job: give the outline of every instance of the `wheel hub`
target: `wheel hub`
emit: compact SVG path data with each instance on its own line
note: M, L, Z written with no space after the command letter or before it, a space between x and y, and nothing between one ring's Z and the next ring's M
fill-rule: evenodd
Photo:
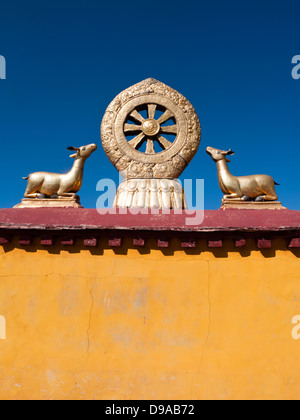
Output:
M160 130L160 124L156 120L149 118L150 119L146 119L142 124L142 128L141 126L143 133L147 136L154 136L158 134Z

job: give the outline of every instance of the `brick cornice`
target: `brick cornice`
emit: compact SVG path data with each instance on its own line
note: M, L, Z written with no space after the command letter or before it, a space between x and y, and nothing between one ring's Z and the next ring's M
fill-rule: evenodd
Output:
M183 249L195 249L199 240L206 239L208 249L222 248L224 240L231 239L236 249L244 248L247 239L255 239L256 247L262 249L271 248L273 240L277 238L286 238L286 249L300 248L300 211L282 210L207 210L203 212L185 211L181 214L158 212L154 214L133 214L129 212L111 210L105 214L99 214L96 209L66 209L58 208L52 209L42 208L40 209L0 209L0 245L6 246L13 242L13 237L18 236L18 246L31 246L35 237L39 237L41 246L50 247L58 241L63 246L74 246L78 238L82 239L83 247L97 248L100 238L106 237L109 247L116 248L122 246L124 238L131 238L134 247L144 247L147 239L154 238L159 249L168 248L171 239L175 237L179 239Z

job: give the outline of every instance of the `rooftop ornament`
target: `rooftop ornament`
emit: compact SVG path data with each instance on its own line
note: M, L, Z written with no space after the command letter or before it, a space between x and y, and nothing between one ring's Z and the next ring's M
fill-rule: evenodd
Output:
M177 179L191 161L199 147L201 135L201 129L198 117L193 107L187 99L175 90L151 77L123 91L111 102L106 111L101 124L101 137L104 150L111 162L120 173L124 179L118 189L114 203L114 207L169 209L183 209L187 207L183 189Z
M72 169L67 174L61 174L46 172L36 172L23 179L27 180L27 186L22 203L15 206L16 208L33 207L81 207L79 197L77 194L82 187L83 179L84 167L86 160L97 148L96 144L90 144L86 146L76 147L68 147L68 150L76 152L69 157L75 159Z
M231 174L227 164L231 161L226 157L229 155L233 155L234 153L230 148L228 151L216 149L212 147L207 147L206 151L217 165L218 176L218 180L221 191L225 194L222 200L222 205L223 209L230 208L276 208L283 209L281 202L277 201L278 197L275 189L275 185L278 185L270 175L265 175L235 176Z
M199 147L201 138L201 126L195 110L189 101L180 93L168 86L152 78L148 78L119 93L105 111L101 125L101 140L105 153L115 168L119 171L123 178L118 188L113 207L122 208L181 210L187 208L184 191L178 179L195 155ZM32 207L81 207L78 193L82 186L84 166L87 158L97 149L96 143L80 147L69 147L68 149L74 152L70 157L75 159L72 169L66 175L47 172L35 172L25 178L27 185L24 198L17 208ZM219 186L224 195L221 208L283 209L274 186L278 185L270 175L233 176L228 169L228 156L235 153L231 150L223 150L207 147L206 151L217 165Z

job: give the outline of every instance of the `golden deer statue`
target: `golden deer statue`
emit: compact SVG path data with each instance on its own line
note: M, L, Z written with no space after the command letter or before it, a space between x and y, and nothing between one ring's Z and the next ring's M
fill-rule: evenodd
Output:
M74 147L69 147L68 150L77 152L69 157L76 159L72 168L67 174L60 174L45 172L36 172L23 179L28 180L27 187L24 196L26 198L44 198L56 196L60 199L71 198L75 198L82 185L83 179L83 172L86 159L97 149L96 143L78 148Z
M207 147L206 151L217 165L218 175L218 180L221 191L225 194L223 198L223 204L226 200L235 201L248 201L252 200L259 201L276 201L278 197L275 190L275 185L278 185L271 176L266 175L234 176L229 171L227 163L231 161L226 156L235 154L231 149L227 151L216 149L211 147Z

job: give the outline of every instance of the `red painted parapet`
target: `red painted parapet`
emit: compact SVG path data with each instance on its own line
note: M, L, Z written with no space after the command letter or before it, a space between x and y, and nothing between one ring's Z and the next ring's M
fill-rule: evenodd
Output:
M129 213L125 214L121 211L111 210L106 214L102 215L95 209L65 208L48 208L32 209L0 209L0 229L43 229L50 230L75 229L123 229L154 230L199 231L258 231L275 230L280 231L296 229L300 230L300 211L282 210L208 210L204 211L204 218L198 217L203 212L191 211L183 211L180 215L171 210L169 215L162 212L155 214L133 214Z
M5 236L3 235L1 236L0 237L0 245L4 245L8 244L11 240L11 237L6 235Z
M98 243L98 238L92 237L88 237L90 238L85 238L84 241L84 246L87 247L97 247Z
M208 248L219 248L223 247L223 241L221 240L208 240Z
M108 243L110 247L120 247L122 243L122 238L112 238L110 239L109 239Z
M158 239L158 247L161 248L165 248L169 247L169 241L165 239Z
M300 248L300 238L293 238L290 242L288 246L290 248Z
M197 242L194 240L183 240L185 241L181 241L181 247L184 248L195 248L197 246Z
M144 247L145 243L145 239L139 237L137 238L133 238L133 245L135 246L139 246Z
M53 238L51 236L47 235L46 237L44 234L41 238L40 244L43 246L52 246L53 244Z
M112 210L102 216L95 209L41 208L39 209L0 209L0 245L5 246L11 245L14 237L18 238L14 242L24 247L36 244L35 238L37 237L41 246L49 248L56 243L65 247L69 247L82 244L87 248L94 248L98 246L100 238L105 238L109 247L121 247L124 238L130 238L132 245L136 247L144 247L148 238L155 238L158 248L169 248L172 237L179 239L182 249L190 249L204 246L201 240L205 240L209 249L222 248L224 240L229 239L233 241L233 247L239 250L246 246L247 239L254 238L258 249L267 249L273 246L272 240L276 238L286 238L286 248L292 250L300 247L300 211L280 210L211 210L205 211L202 223L193 225L187 222L194 214L194 220L198 220L196 211L183 211L180 215L173 212L166 214L162 211L155 214L125 214L121 211Z
M21 235L19 238L18 243L19 241L19 245L22 245L26 246L31 245L32 241L32 237L28 235Z
M235 247L237 248L242 247L246 245L246 239L238 239L236 240L235 241Z
M257 240L257 247L260 249L268 249L272 247L272 240L268 239L261 238Z
M64 246L73 246L75 243L75 239L72 237L63 237L61 240L61 244Z

